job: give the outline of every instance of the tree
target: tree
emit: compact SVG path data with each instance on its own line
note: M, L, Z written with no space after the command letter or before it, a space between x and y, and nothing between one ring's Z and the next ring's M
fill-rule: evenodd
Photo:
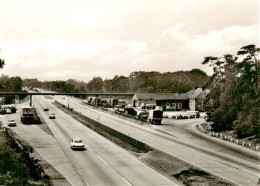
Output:
M259 117L260 109L259 84L259 57L260 49L253 45L249 45L241 48L235 57L229 54L227 54L222 57L214 57L210 56L205 58L202 64L208 64L213 67L213 74L207 85L210 89L210 92L207 97L207 101L214 104L207 106L208 110L212 112L212 123L213 130L217 131L235 129L236 134L240 137L244 137L254 135L260 140L260 121Z
M240 76L237 88L240 95L244 95L240 97L241 101L241 107L244 111L239 113L237 121L235 122L235 126L236 132L238 136L243 137L251 135L256 135L260 142L260 120L259 116L260 110L260 103L259 82L260 74L259 57L260 49L253 45L248 45L243 47L239 50L237 54L243 58L242 61L237 64L237 68Z
M237 95L235 89L236 81L236 76L235 65L238 58L233 56L229 54L227 54L222 57L206 57L202 63L203 64L208 64L213 67L213 71L214 73L211 79L209 88L211 89L210 93L209 93L207 101L213 101L212 106L208 109L212 112L213 110L212 119L212 128L216 131L224 130L228 130L232 129L234 120L237 118L237 103L238 105L237 97L240 95Z
M239 73L241 73L241 81L244 81L247 85L247 82L250 86L254 87L254 91L253 94L256 95L259 93L260 69L260 60L257 58L259 58L260 48L256 48L256 46L254 45L249 45L242 47L237 53L237 55L242 56L244 57L242 61L237 66L238 70L239 68Z
M93 77L93 79L88 82L87 87L89 91L94 92L102 92L104 83L103 82L102 78L98 77Z

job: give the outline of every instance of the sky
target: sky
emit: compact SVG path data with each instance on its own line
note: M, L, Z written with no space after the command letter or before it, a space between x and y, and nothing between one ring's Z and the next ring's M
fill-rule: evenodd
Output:
M129 76L131 72L141 71L175 72L181 70L187 71L198 67L209 75L212 75L212 68L201 64L205 56L214 56L219 57L225 54L235 54L242 47L253 43L260 48L260 0L254 0L94 0L0 0L0 58L5 60L5 65L0 73L11 76L19 76L23 78L36 78L41 81L48 80L62 80L75 79L87 82L94 77L98 77L111 79L116 75Z

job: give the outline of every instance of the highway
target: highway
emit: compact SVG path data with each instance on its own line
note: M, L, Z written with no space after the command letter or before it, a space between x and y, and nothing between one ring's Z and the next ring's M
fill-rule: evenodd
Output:
M255 185L258 180L260 168L259 167L259 153L251 151L250 149L246 150L233 147L232 143L232 148L228 145L220 145L218 141L207 140L207 137L198 137L199 135L194 132L193 127L198 120L194 119L193 123L189 123L185 126L181 127L177 127L174 123L164 121L162 126L146 125L140 125L135 123L118 117L81 104L79 99L71 98L69 100L69 105L75 110L89 117L118 130L148 144L149 145L181 159L201 168L202 169L228 180L238 185ZM62 99L62 97L56 96L54 98L65 105L68 105L67 99ZM165 130L164 126L168 126L168 130ZM174 132L176 128L180 128L175 132ZM221 150L217 149L221 147Z
M69 158L82 181L83 185L175 185L175 184L152 169L140 162L133 156L123 149L112 143L103 137L89 129L60 110L53 105L51 99L47 99L43 96L37 96L37 100L34 96L34 105L39 111L49 127L52 131L67 157ZM70 147L70 141L76 137L82 138L86 146L86 150L82 151L73 151ZM52 112L56 114L56 119L50 120L47 114ZM51 109L47 112L43 111L44 106Z

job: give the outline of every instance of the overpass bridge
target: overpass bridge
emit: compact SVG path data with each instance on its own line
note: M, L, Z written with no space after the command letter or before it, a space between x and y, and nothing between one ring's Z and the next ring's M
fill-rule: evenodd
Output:
M56 96L54 95L65 96L72 96L79 95L92 96L96 97L101 96L132 96L135 94L133 93L74 93L70 92L66 93L62 93L46 92L0 92L0 96L3 95L27 95L25 96L29 95L30 99L30 106L32 106L32 96L35 95L49 95Z

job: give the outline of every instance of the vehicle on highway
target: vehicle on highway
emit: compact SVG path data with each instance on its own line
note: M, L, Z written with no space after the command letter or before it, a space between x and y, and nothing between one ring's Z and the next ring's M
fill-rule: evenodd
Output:
M109 107L113 107L112 108L116 105L118 104L118 99L114 98L109 98L108 101Z
M43 111L49 111L49 108L48 107L44 107Z
M26 107L22 107L21 110L20 115L21 113L21 122L24 124L29 124L34 122L34 108L33 108L29 106L24 106Z
M136 116L137 112L134 107L130 106L127 106L125 109L125 114L131 115L132 116Z
M107 99L101 99L101 103L100 103L102 107L109 107L109 105Z
M118 105L126 106L126 104L125 100L123 100L119 99L118 101Z
M148 113L149 111L150 110L155 110L156 106L156 104L146 104L146 105L142 107L142 109L147 111Z
M159 110L149 110L149 114L147 119L147 123L150 124L156 124L160 125L163 118L163 111Z
M11 114L12 112L10 108L6 108L6 114Z
M55 114L54 113L50 113L49 115L49 119L55 119Z
M16 109L17 110L15 105L11 105L10 107L11 111L11 113L16 113Z
M117 111L121 112L125 112L125 106L123 105L115 105L114 110Z
M16 126L16 124L15 120L8 120L8 126L12 127Z
M143 111L139 113L138 118L138 119L142 120L147 121L147 120L149 113L144 111Z
M74 149L72 150L76 149L80 149L84 150L85 149L85 145L81 139L77 138L73 139L72 138L71 145L71 149Z

